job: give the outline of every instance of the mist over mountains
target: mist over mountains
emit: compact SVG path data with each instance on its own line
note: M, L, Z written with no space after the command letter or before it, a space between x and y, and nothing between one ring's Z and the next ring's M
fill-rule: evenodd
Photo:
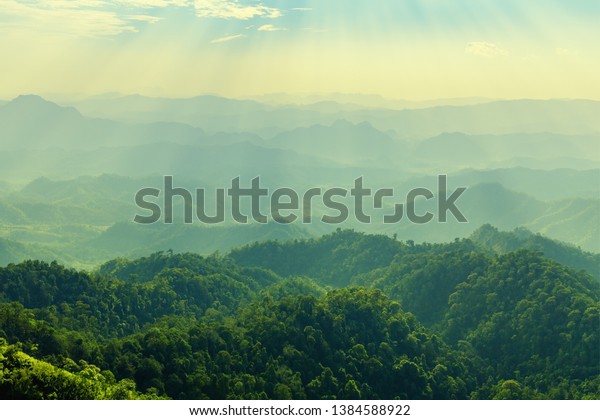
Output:
M285 130L312 124L330 124L340 119L346 119L354 123L368 121L380 130L393 130L403 137L416 138L432 137L445 132L464 132L470 134L496 134L549 132L567 134L584 134L598 132L600 125L596 117L600 109L599 101L583 100L526 100L478 101L448 102L444 105L433 105L425 108L413 109L400 105L401 109L391 108L383 101L370 105L352 104L353 96L342 102L334 95L332 100L320 101L299 105L293 103L267 104L252 100L241 100L207 96L179 99L151 98L138 95L97 97L70 103L87 116L139 123L162 121L178 122L203 128L208 131L258 131L273 127Z
M209 205L213 205L214 188L227 188L237 175L245 186L258 175L266 188L286 186L301 192L314 187L351 188L355 179L362 176L368 188L394 188L400 202L412 188L423 187L435 190L438 174L447 174L450 188L468 187L459 203L470 222L416 225L405 220L395 225L363 224L351 220L342 226L362 231L383 233L410 240L438 242L467 236L487 222L505 231L520 227L600 253L600 102L584 100L522 100L496 101L480 98L415 104L372 97L341 95L293 98L285 95L242 100L210 96L176 99L105 95L72 102L55 103L34 95L25 95L0 103L0 232L7 262L32 257L57 259L70 264L92 265L122 254L137 256L167 248L204 253L224 250L260 239L286 239L319 235L339 227L317 224L236 226L229 218L223 226L135 226L130 223L138 210L132 198L138 189L150 186L161 188L163 175L173 175L177 185L191 189L206 188ZM419 202L420 212L434 210L434 202ZM316 206L317 219L329 210ZM366 205L376 215L389 210L391 203L380 212Z
M600 51L596 43L600 1L555 0L540 2L426 0L396 1L155 0L91 1L0 0L1 65L0 124L0 401L8 399L7 419L15 408L31 417L77 418L79 411L26 402L30 400L172 400L192 416L220 415L428 416L425 400L600 400L600 92L597 88ZM538 417L584 417L572 413L594 412L585 401L563 404L529 403ZM446 417L485 418L492 404L463 403ZM94 404L94 417L128 417L126 404ZM145 419L166 417L154 403L136 403L135 413ZM528 404L519 403L516 414L503 409L502 415L519 417ZM330 400L324 404L294 404L292 400ZM232 399L243 403L201 402Z
M600 103L591 101L505 101L473 100L414 105L386 102L378 98L345 96L288 102L286 97L241 101L211 96L183 99L108 96L60 104L30 94L0 104L0 360L0 396L4 398L395 398L596 398L600 390L598 371L598 289L600 282ZM226 200L224 221L218 224L184 223L185 211L197 209L196 191L203 190L208 214L216 212L217 189L231 189L234 177L247 189L256 177L269 192L288 186L301 198L306 191L318 189L310 223L277 223L267 197L257 202L268 223L237 223ZM133 223L142 212L133 199L139 189L153 187L160 193L152 202L166 209L165 175L194 196L191 203L179 196L172 199L174 222ZM347 207L349 218L339 225L322 222L336 213L323 199L325 189L345 188L336 202ZM446 223L440 222L441 200L464 187L455 205L468 221L462 224L451 212ZM372 193L360 202L371 223L358 220L359 205L352 193L358 178ZM408 216L409 207L418 215L434 214L430 223L416 224ZM397 223L382 223L400 204L405 213ZM393 190L377 207L372 195L381 188ZM248 216L256 210L250 200L241 200L240 211ZM408 197L417 188L427 188L434 197ZM447 191L439 191L440 175L446 175ZM294 211L303 217L305 203Z

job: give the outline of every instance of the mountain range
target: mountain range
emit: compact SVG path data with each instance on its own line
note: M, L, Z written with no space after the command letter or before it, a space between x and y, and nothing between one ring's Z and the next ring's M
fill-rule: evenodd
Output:
M179 99L108 95L60 105L31 94L0 104L0 227L3 237L19 257L34 249L31 255L56 256L64 262L89 264L124 253L139 255L165 248L206 253L241 245L253 238L309 237L332 231L338 226L315 224L285 229L280 226L227 226L209 229L216 239L211 246L203 226L154 227L129 225L137 210L133 201L134 193L144 187L161 188L163 175L173 175L177 186L206 189L210 206L214 189L228 187L235 176L245 183L260 175L262 185L272 189L286 185L301 192L311 188L350 187L360 175L371 189L393 187L399 200L414 187L437 188L437 174L447 174L450 188L468 187L459 202L470 223L416 225L404 221L395 225L347 223L345 227L432 242L467 236L486 222L505 230L523 227L595 252L600 251L599 213L600 191L600 127L595 117L599 102L574 100L522 101L472 100L416 109L381 108L374 98L344 102L342 96L314 102L280 103L276 101L240 100L208 96ZM381 211L366 206L377 217L392 210L390 200ZM420 211L435 210L432 202L417 204ZM315 211L320 215L328 210L318 204Z

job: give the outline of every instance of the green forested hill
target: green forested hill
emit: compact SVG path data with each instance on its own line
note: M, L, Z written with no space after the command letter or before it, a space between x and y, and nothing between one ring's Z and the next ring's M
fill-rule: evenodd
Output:
M384 235L367 235L349 230L338 230L336 232L317 239L297 240L284 243L273 241L258 242L232 251L228 255L237 263L244 266L259 266L270 269L282 276L297 275L305 275L316 279L325 284L335 286L344 286L350 284L354 276L371 271L376 268L387 266L399 252L408 252L408 246Z
M438 254L453 250L468 251L490 254L501 254L522 249L540 252L547 258L576 269L583 270L600 280L600 254L583 251L575 246L551 239L539 234L535 234L523 228L518 228L510 232L501 231L486 223L478 229L467 239L445 244L434 244L428 243L416 244L412 241L400 242L383 235L367 235L349 230L338 230L334 233L314 239L297 240L285 242L273 241L256 242L231 251L228 255L241 265L254 265L268 268L281 275L301 274L310 276L328 284L337 285L350 284L355 278L376 268L387 266L400 255Z
M415 244L381 236L339 231L319 239L256 243L223 256L202 257L195 254L158 253L135 260L120 259L107 262L97 272L87 273L33 260L0 268L0 338L6 340L0 353L3 369L0 381L1 396L12 398L274 398L483 398L600 398L600 285L591 275L543 257L539 251L502 249L465 239L445 244ZM93 371L93 393L69 394L60 390ZM32 388L41 372L51 378ZM23 366L22 360L31 360L36 369Z
M6 341L0 338L0 395L6 399L105 399L110 400L133 399L155 399L156 395L149 394L145 395L136 391L136 383L130 379L124 379L117 382L111 372L107 371L102 372L95 366L89 365L83 361L79 364L67 358L60 368L46 362L40 361L22 352L18 345L7 345Z
M0 238L0 265L5 265L16 260L25 260L29 255L34 254L38 255L40 259L48 260L50 261L55 259L59 256L54 252L38 245L24 244L2 238Z
M283 225L276 223L239 225L228 218L224 224L209 225L196 221L192 224L185 224L178 218L183 216L182 200L175 199L175 224L136 224L131 220L141 211L134 202L135 192L144 187L164 188L163 180L155 174L136 178L112 175L102 175L97 177L82 176L74 179L56 180L40 177L18 190L0 193L0 264L17 263L26 259L55 260L72 267L92 269L108 260L119 257L136 258L162 250L172 249L178 252L191 252L208 255L216 251L223 252L257 241L302 239L319 236L334 230L335 226L320 223ZM466 186L467 190L460 200L460 208L470 223L458 223L450 216L449 223L423 224L408 223L407 219L395 224L362 224L350 219L344 226L368 233L395 235L406 240L437 242L450 241L457 237L467 237L484 224L490 223L503 230L525 227L533 232L580 247L585 251L598 253L600 249L600 202L595 188L598 170L579 171L573 170L533 171L520 168L511 168L506 170L458 172L450 178L453 187ZM214 208L214 189L228 186L230 180L219 182L208 174L200 179L177 176L175 184L192 191L200 186L207 190L207 208ZM400 193L420 186L436 191L438 179L434 176L401 177L395 187ZM330 173L317 178L326 179L334 185L349 186L348 168L345 173L330 169ZM436 200L419 203L419 211L436 213ZM384 172L365 176L365 182L375 189ZM551 248L532 239L523 245L521 235L515 246ZM330 211L318 203L315 207L315 221ZM371 209L374 222L393 209L387 208L381 210ZM299 191L314 185L304 178L297 186ZM267 201L263 200L262 213L268 214ZM40 152L43 161L53 161L44 153ZM6 158L11 164L25 160ZM352 214L353 205L350 201L346 202ZM300 179L307 171L304 165ZM290 170L287 165L281 172ZM514 245L505 250L515 250ZM563 255L564 249L557 253Z
M582 269L593 275L600 280L600 254L582 251L581 249L568 244L553 240L539 234L535 234L528 230L523 228L518 228L511 232L502 232L490 225L484 225L473 233L469 239L497 253L504 253L522 249L536 250L542 252L546 258L549 258L568 266L578 269Z

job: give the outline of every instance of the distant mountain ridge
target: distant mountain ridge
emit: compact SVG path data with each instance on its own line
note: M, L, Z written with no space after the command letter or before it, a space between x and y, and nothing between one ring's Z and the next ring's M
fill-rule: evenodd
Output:
M62 107L35 96L22 96L0 107L0 130L4 140L0 145L0 177L10 181L33 179L43 176L66 178L82 175L99 175L103 173L116 173L129 176L174 173L187 176L222 175L227 179L251 171L269 173L273 176L301 180L307 174L318 173L320 178L333 181L342 165L355 174L375 175L379 170L381 179L396 179L409 173L454 172L459 169L497 167L501 162L522 159L535 160L551 169L566 167L571 162L574 168L579 169L579 162L586 162L587 167L600 168L600 152L596 146L600 140L598 134L572 135L549 133L531 133L496 135L470 135L459 132L411 142L404 141L398 131L382 131L369 118L356 122L336 116L330 124L301 125L279 133L267 140L255 134L235 131L209 134L203 129L175 122L124 123L107 120L84 118L76 109ZM594 192L594 183L582 183L577 189L589 184L587 196ZM434 123L423 120L424 128Z
M559 157L565 160L569 158L593 161L600 169L600 133L583 135L568 135L549 133L520 133L497 135L469 135L458 132L456 133L443 133L435 137L423 140L414 145L414 155L416 159L420 159L430 163L444 162L449 156L453 156L453 163L458 166L460 165L478 168L489 163L506 161L517 158L525 158L536 159L540 161L556 159Z
M564 134L587 134L600 132L600 123L596 117L600 111L600 102L588 100L507 100L459 102L455 105L435 106L419 109L349 108L345 103L330 101L325 110L318 102L314 106L273 105L255 101L224 98L209 95L182 99L152 98L135 95L98 97L65 104L75 107L88 117L140 124L172 122L200 128L212 133L221 131L234 132L246 131L255 133L288 131L298 127L318 124L329 125L340 119L345 119L356 124L367 120L376 128L383 131L394 130L403 138L422 139L436 136L446 132L463 132L469 134L502 134L548 132Z
M369 122L362 122L356 125L345 120L337 120L331 126L317 125L297 128L291 131L281 133L270 140L269 144L275 147L292 150L301 153L335 160L339 162L352 164L360 160L367 164L375 162L386 164L389 158L399 154L406 149L406 144L376 129Z
M508 231L520 226L592 251L600 251L600 150L599 101L561 100L468 101L420 109L363 108L343 101L344 95L313 103L281 104L207 96L182 99L149 98L138 95L96 97L62 106L35 95L24 95L0 105L0 230L2 237L15 243L51 249L70 261L90 246L85 262L94 257L93 248L110 253L128 234L137 251L152 252L152 244L210 253L210 247L194 228L164 232L165 242L147 230L134 229L127 225L137 210L132 198L137 190L146 186L161 187L164 175L174 175L178 187L211 189L228 187L236 176L247 184L258 175L264 188L290 187L301 193L310 188L352 187L353 181L361 176L370 188L393 188L401 201L412 188L421 187L437 191L437 174L448 174L449 187L469 187L459 202L470 223L414 225L406 220L394 225L375 223L364 225L350 219L343 227L432 242L467 236L486 222ZM234 230L224 229L215 250L236 244ZM306 229L312 235L326 233L338 227L317 224ZM436 210L436 202L419 203L419 211ZM391 210L389 199L383 208L374 212L374 217ZM515 166L510 162L531 163L542 169ZM327 209L317 203L316 214L322 215ZM12 185L27 185L20 191L12 191ZM367 102L378 98L363 98Z

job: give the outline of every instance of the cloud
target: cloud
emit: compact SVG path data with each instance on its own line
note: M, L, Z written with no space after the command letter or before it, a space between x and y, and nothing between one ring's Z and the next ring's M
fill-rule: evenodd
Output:
M20 4L28 6L51 9L75 9L93 7L97 7L102 6L106 4L106 0L83 0L79 1L73 0L42 0L20 1L2 0L0 4L20 3Z
M137 32L139 23L144 22L154 23L162 19L148 14L148 10L170 7L193 7L193 0L44 0L0 0L0 19L3 23L0 30L4 32L20 30L35 34L49 35L61 37L86 37L90 38L111 37L127 32Z
M487 57L492 57L504 55L508 55L508 51L504 49L493 43L485 42L471 42L466 45L465 52L472 55Z
M144 22L147 22L153 24L161 20L162 20L162 18L154 16L146 15L132 15L127 17L128 20Z
M267 32L280 31L285 30L285 28L276 27L276 26L270 24L266 24L261 26L256 30L261 31L269 31Z
M65 0L42 0L26 2L21 2L14 0L0 0L0 17L7 17L8 21L3 24L4 29L18 28L37 33L49 34L57 34L63 36L96 37L113 36L125 32L136 32L136 28L126 17L122 17L114 11L102 9L105 2L92 0L69 1Z
M282 12L277 8L267 6L256 0L24 0L0 0L0 33L27 33L45 36L98 38L105 37L113 37L126 32L137 32L144 22L155 23L162 18L152 16L151 10L170 7L185 8L200 18L207 17L244 20L258 17L263 18L277 18L282 16ZM274 26L263 26L265 31L280 30Z
M140 8L163 8L171 6L184 7L192 5L192 0L119 0L115 2L129 7Z
M242 34L237 34L235 35L227 36L214 39L209 42L212 43L222 43L231 41L237 39L241 38L245 38L246 36Z
M196 15L199 17L208 17L228 19L232 19L247 20L255 17L272 18L277 18L282 16L281 10L266 6L260 3L253 5L244 5L238 0L195 0Z

